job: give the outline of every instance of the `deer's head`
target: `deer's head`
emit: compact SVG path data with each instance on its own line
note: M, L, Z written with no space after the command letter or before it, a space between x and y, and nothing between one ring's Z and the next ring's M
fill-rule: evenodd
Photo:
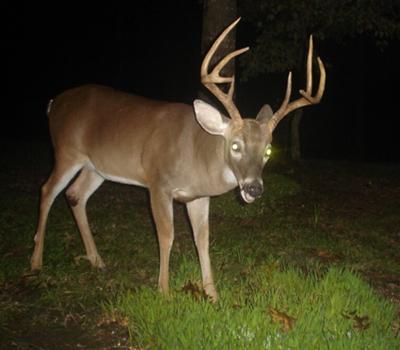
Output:
M263 193L262 171L271 154L272 133L281 119L293 110L305 106L319 103L323 95L326 78L324 66L321 60L317 57L320 73L319 86L316 95L312 97L312 59L313 45L312 36L310 36L307 60L307 77L306 90L300 90L301 97L289 103L292 87L291 71L289 72L285 97L279 109L274 113L269 105L263 106L255 119L243 119L233 101L234 83L234 77L224 77L219 74L222 68L233 58L247 51L248 47L237 50L227 55L209 72L209 64L212 57L226 36L238 22L239 18L224 30L213 44L203 60L201 68L201 80L204 86L211 91L224 106L231 118L227 118L211 105L201 100L194 100L194 108L197 120L204 130L211 134L222 136L225 140L225 158L228 165L239 185L242 198L248 203L252 202ZM217 84L226 84L230 84L227 94L218 88Z

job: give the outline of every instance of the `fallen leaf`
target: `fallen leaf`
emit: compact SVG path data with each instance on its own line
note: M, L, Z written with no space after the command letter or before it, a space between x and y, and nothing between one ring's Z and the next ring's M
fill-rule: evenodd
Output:
M117 324L123 327L128 327L129 323L129 318L113 311L111 314L107 314L102 316L96 323L97 327L101 327L108 326L113 324Z
M23 277L21 278L28 281L37 279L39 276L39 272L37 271L27 271L23 273L21 277Z
M394 334L395 337L398 337L400 334L400 321L398 320L396 321L394 321L392 325L392 330Z
M358 331L362 331L368 329L370 326L371 322L368 316L358 316L356 311L350 311L352 312L344 313L343 311L342 316L345 318L353 321L353 329Z
M290 331L293 327L296 320L296 319L290 316L283 312L279 311L276 309L271 307L269 310L269 313L274 323L279 323L282 325L282 329L285 333L286 332Z
M87 256L85 255L80 255L75 257L74 258L74 263L79 266L81 261L84 260L89 260Z
M326 250L318 250L316 253L317 256L322 259L326 261L334 261L339 259L340 257L337 255Z
M70 232L66 232L64 233L64 237L63 239L65 244L67 248L71 247L75 243L76 239L76 235L74 234L68 233Z
M202 288L201 289L197 283L193 283L190 281L189 281L182 287L181 291L188 293L192 295L196 301L207 300L209 299L209 297Z
M355 314L356 316L356 311L355 310L345 313L343 311L342 316L347 319L352 319Z
M17 246L15 247L3 255L2 259L17 258L24 256L27 250L28 250L26 246Z
M354 323L353 328L356 330L360 331L368 329L371 323L368 316L354 316L353 321L354 319Z

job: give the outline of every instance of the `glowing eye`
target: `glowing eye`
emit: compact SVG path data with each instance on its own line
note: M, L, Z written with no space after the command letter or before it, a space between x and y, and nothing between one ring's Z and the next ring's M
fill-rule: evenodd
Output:
M238 144L237 143L233 143L232 146L231 145L233 151L238 152L239 152L240 148Z
M265 155L265 157L269 157L271 154L272 153L272 149L270 145L268 145L265 149L264 157Z

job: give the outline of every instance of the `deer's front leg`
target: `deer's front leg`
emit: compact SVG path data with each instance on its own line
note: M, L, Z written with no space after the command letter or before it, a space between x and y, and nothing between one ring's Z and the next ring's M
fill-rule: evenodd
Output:
M211 267L209 255L209 223L208 219L209 215L209 197L203 197L187 203L187 208L193 231L195 241L198 252L201 267L203 282L203 287L207 295L211 298L213 302L217 301L218 296L214 285Z
M159 244L160 260L160 267L158 287L161 292L166 293L168 292L169 271L169 259L174 237L173 216L173 200L171 196L160 190L151 190L150 192L152 213L156 226Z

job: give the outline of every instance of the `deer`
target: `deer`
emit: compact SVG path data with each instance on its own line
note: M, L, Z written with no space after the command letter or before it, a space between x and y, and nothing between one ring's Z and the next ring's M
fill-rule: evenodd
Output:
M263 106L255 118L243 118L233 101L235 76L221 76L221 71L229 61L247 51L248 47L236 50L223 57L210 72L210 61L225 38L239 22L238 18L221 32L204 57L200 71L201 83L213 94L226 110L229 117L221 113L217 108L202 100L195 98L193 105L158 101L99 85L84 85L66 90L50 101L48 108L49 129L54 151L54 166L50 175L41 188L39 213L33 254L31 258L31 270L37 272L42 269L44 240L47 220L51 206L58 194L66 188L66 196L82 238L88 260L94 268L104 269L105 265L97 249L90 229L86 212L87 201L105 180L148 188L151 209L159 245L159 267L158 288L161 293L169 293L169 260L174 238L173 205L175 200L186 205L200 264L203 291L214 303L218 299L209 254L209 213L210 197L221 195L238 187L242 199L247 203L251 203L263 194L262 171L270 156L273 131L281 120L293 110L303 107L318 104L324 94L326 74L322 59L317 58L320 78L317 92L313 95L312 63L313 59L313 39L310 35L306 67L306 89L298 91L302 96L291 102L292 74L288 74L285 96L279 109L274 112L268 103Z

